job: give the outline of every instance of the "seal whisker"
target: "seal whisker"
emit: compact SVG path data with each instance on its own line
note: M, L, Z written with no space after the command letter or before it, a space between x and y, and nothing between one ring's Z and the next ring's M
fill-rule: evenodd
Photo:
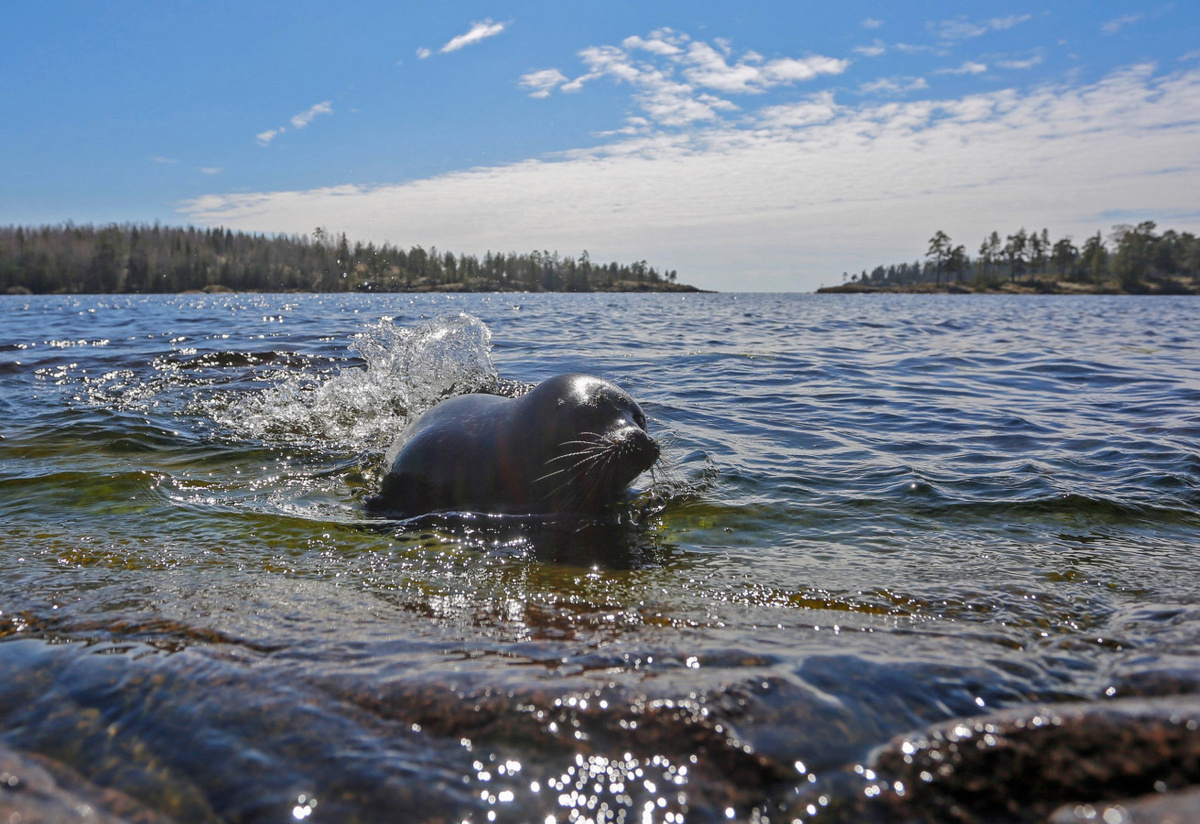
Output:
M617 456L616 451L612 450L602 456L602 460L596 464L597 470L590 476L586 498L592 498L610 486L614 470L614 462Z
M561 442L560 447L575 444L583 444L586 448L560 454L548 459L544 464L548 465L559 461L577 458L572 464L564 469L570 470L579 468L604 456L613 450L616 445L606 437L596 434L597 441L572 440Z
M579 476L572 476L563 484L551 491L548 495L555 495L567 488L569 500L573 506L593 498L608 485L608 480L611 475L613 459L617 456L612 448L608 448L559 471L566 472L579 468L586 464L591 464L588 472L584 477L583 482L572 484Z
M606 436L601 433L587 432L583 432L578 434L590 436L586 439L581 438L566 440L559 443L560 446L576 444L587 445L595 445L597 442L606 440Z
M575 464L571 466L563 467L547 473L533 480L533 483L537 483L569 472L575 468Z
M556 457L546 461L547 465L561 459L580 455L584 456L570 465L559 468L536 479L536 482L558 475L571 472L585 467L589 464L594 464L598 461L610 458L611 447L606 446L589 452L576 452Z
M587 456L591 456L597 454L601 454L609 448L607 445L596 445L591 448L586 450L580 450L559 455L549 459L544 463L548 464L574 457L582 455Z
M558 448L578 446L583 448L577 451L579 452L593 451L599 449L605 449L610 446L610 442L608 438L602 434L598 433L585 432L580 434L588 435L590 439L576 439L566 440L558 443ZM567 455L576 454L576 452L566 453ZM556 460L560 458L553 458L550 460Z

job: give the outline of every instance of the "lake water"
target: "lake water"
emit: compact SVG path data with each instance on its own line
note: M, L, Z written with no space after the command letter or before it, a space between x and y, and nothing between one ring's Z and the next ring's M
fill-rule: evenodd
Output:
M840 820L857 765L889 738L938 721L1041 701L1084 700L1200 686L1200 302L1193 298L841 295L501 295L0 297L0 746L47 759L176 821L597 821ZM447 517L408 524L367 519L361 507L380 479L382 452L410 415L447 393L524 385L567 370L609 377L639 400L665 453L620 521L591 524Z

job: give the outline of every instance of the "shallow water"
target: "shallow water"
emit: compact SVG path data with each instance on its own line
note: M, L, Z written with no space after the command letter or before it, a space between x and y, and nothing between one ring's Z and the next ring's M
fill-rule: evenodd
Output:
M892 736L944 719L1039 701L1192 690L1200 683L1200 303L1191 298L728 295L509 295L0 297L0 744L49 757L178 821L380 820L620 821L833 818L852 787L837 778ZM378 484L382 452L407 418L449 393L524 386L565 370L610 377L640 401L665 454L620 523L522 523L479 516L394 523L365 518L360 506Z

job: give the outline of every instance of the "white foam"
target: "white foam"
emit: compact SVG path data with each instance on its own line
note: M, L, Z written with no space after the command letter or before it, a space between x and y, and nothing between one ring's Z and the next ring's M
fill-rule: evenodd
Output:
M314 383L312 374L286 374L272 387L245 395L224 394L202 404L217 423L243 437L359 450L384 448L410 420L445 397L475 391L488 391L497 385L497 373L490 356L491 334L486 325L474 316L461 312L442 316L414 327L399 327L388 317L372 323L356 335L351 347L365 360L365 367L348 368L323 381Z

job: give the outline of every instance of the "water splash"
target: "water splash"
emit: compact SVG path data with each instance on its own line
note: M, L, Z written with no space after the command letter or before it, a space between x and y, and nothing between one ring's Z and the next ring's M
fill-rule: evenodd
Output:
M445 397L492 387L497 380L496 370L490 358L491 334L484 321L464 312L441 315L427 323L412 328L398 327L388 317L368 326L367 330L356 335L351 347L366 360L368 374L377 380L379 386L402 400L416 414Z
M399 327L388 317L371 324L355 336L350 348L364 359L366 368L347 368L326 380L314 382L311 374L286 374L274 386L246 395L226 393L201 401L204 412L239 436L292 444L314 445L359 451L383 448L413 418L445 397L470 392L499 391L500 382L490 356L491 332L481 320L464 312L443 315L415 327Z

